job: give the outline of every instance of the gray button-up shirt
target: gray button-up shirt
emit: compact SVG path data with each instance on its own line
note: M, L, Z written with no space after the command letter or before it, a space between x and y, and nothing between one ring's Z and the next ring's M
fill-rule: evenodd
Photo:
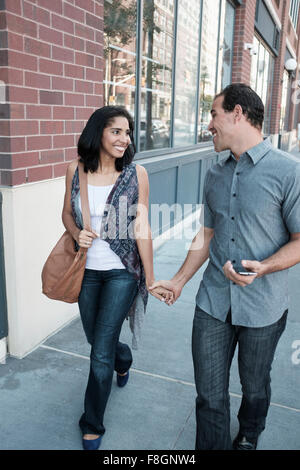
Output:
M232 324L253 327L262 327L276 322L288 307L288 270L275 272L254 280L251 285L244 287L239 286L225 278L222 267L230 259L234 266L241 265L241 259L262 261L276 252L289 241L290 233L300 232L300 163L292 156L274 148L268 138L240 156L238 162L232 154L212 167L207 173L204 186L204 226L214 229L214 235L210 243L209 263L204 273L195 302L199 307L221 321L225 321L231 306Z

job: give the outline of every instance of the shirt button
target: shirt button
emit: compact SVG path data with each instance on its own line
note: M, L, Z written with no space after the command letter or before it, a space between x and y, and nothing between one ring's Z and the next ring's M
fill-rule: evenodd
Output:
M240 175L240 172L237 172L236 175Z
M234 242L236 240L232 238L231 241Z
M233 216L230 218L233 220L236 218Z
M233 197L236 197L236 193L233 193Z

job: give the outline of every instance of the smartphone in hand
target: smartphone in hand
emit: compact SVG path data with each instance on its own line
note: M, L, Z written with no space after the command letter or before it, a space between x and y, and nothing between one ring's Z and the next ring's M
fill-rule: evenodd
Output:
M244 267L242 266L235 266L234 269L239 275L249 276L254 275L255 275L258 273L249 271Z

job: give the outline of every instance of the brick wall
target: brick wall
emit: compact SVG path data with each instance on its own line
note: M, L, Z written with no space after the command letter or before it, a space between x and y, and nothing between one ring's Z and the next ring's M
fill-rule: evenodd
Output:
M256 2L252 0L245 0L242 5L238 6L236 9L234 36L233 59L232 68L232 83L242 82L250 85L251 63L251 58L250 51L244 49L244 44L253 42L254 29L255 9Z
M68 162L77 156L76 148L78 137L91 113L103 104L102 88L103 72L103 0L1 0L0 5L0 80L5 83L6 93L6 103L0 103L0 185L10 186L57 177L64 175Z

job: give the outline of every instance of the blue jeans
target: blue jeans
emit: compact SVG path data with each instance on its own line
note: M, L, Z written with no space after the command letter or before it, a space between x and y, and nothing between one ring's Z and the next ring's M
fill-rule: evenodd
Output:
M99 271L86 269L78 301L83 327L88 341L91 346L90 365L90 370L84 403L84 412L79 422L83 434L96 434L103 435L105 431L103 420L106 405L110 394L114 369L121 374L127 372L132 363L132 355L129 346L118 341L122 326L137 292L137 282L131 273L124 269L114 269L107 271Z
M269 408L271 392L270 383L270 373L276 347L286 324L287 312L286 310L279 321L269 326L258 328L251 328L232 325L230 319L224 323L196 307L193 325L192 342L192 348L197 395L196 402L196 420L197 424L196 449L215 449L224 450L233 448L230 433L230 413L229 378L231 363L237 343L239 344L238 357L239 374L242 387L242 400L238 415L241 434L251 441L255 441L264 428L267 414Z

